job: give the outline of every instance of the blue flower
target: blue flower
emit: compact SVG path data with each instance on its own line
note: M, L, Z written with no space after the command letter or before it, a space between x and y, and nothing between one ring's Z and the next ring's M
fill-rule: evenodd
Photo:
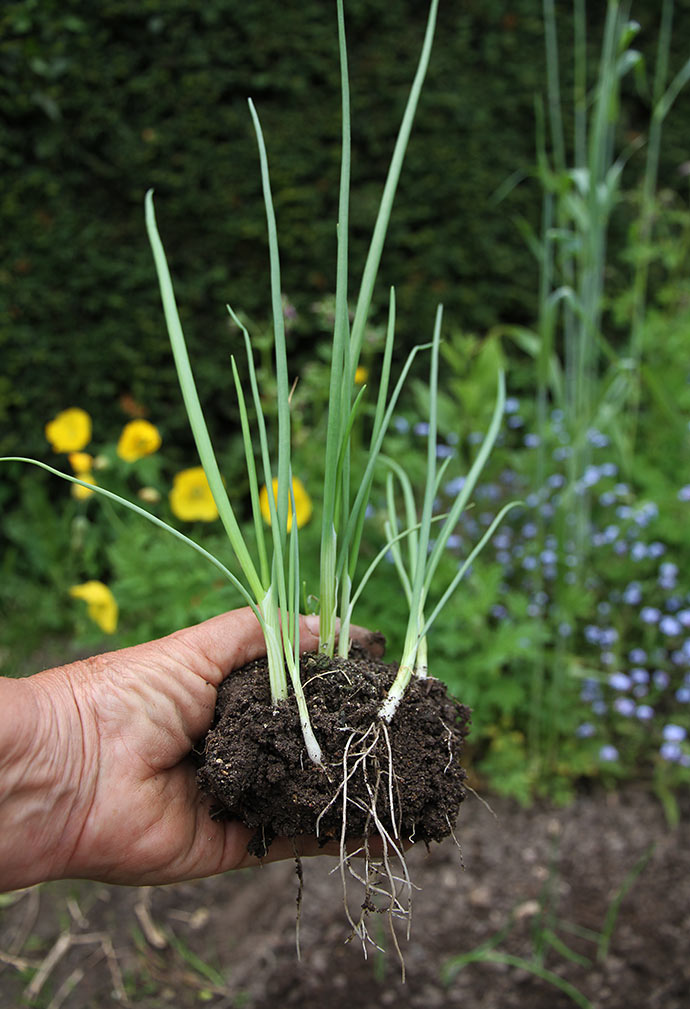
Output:
M672 762L678 761L682 755L682 750L679 744L675 742L664 742L660 748L660 754L663 759Z
M678 492L678 500L683 501L690 501L690 484L689 484L682 487Z
M633 581L627 585L623 593L623 601L630 605L636 605L640 603L642 599L642 592L639 582Z
M631 698L625 697L619 697L614 702L614 709L624 716L629 717L633 715L635 711L635 703Z
M676 692L675 697L678 702L683 703L690 703L690 687L686 686L681 686Z
M599 644L601 639L601 629L595 625L587 625L584 630L584 635L587 642L591 644Z
M620 691L628 690L632 684L631 678L625 674L620 672L617 672L610 675L608 679L609 685L614 689Z
M666 636L678 636L682 631L682 625L675 617L668 615L664 615L659 622L659 628Z
M585 701L591 701L600 697L601 693L600 685L597 680L589 677L584 680L581 692L581 699Z
M645 559L648 553L647 546L644 542L637 542L633 543L630 553L631 556L634 561L639 561Z
M663 563L659 566L659 579L666 581L675 581L678 575L678 567L675 563L667 561Z
M630 674L632 681L638 684L644 684L648 683L650 678L648 670L638 667L631 669Z
M466 482L466 476L458 476L447 483L444 487L444 492L451 497L456 497L463 488Z
M599 759L604 762L613 762L619 760L619 751L612 745L608 744L601 747L599 751Z
M663 670L655 670L653 674L653 681L655 686L659 689L665 689L670 684L670 678L667 672Z
M519 400L515 397L508 397L505 402L504 410L506 414L512 414L516 413L519 409L520 405Z
M413 429L415 434L420 436L424 436L428 434L429 430L429 423L424 421L420 421L415 424Z
M619 638L618 632L615 628L609 627L611 628L602 628L600 634L599 643L604 646L612 646Z
M646 704L642 704L637 706L635 714L637 718L643 721L648 721L652 719L654 715L654 711L652 707Z
M596 730L594 726L590 722L585 722L578 726L575 731L575 735L579 738L588 738L594 735Z
M649 606L644 606L640 612L640 618L643 623L650 624L657 623L661 617L661 611L657 608Z
M683 727L673 723L669 723L663 728L663 739L670 742L681 742L686 739L687 732Z
M609 441L608 437L598 430L594 428L590 428L587 432L587 438L590 443L596 447L606 447L609 445Z
M646 662L647 658L647 654L645 650L641 648L634 648L629 652L628 657L630 662L636 665Z
M393 425L396 430L400 433L404 433L408 432L410 426L409 422L406 418L401 416L398 416L393 419Z
M588 465L585 469L582 479L582 482L585 487L593 487L599 482L601 475L599 467L592 465Z

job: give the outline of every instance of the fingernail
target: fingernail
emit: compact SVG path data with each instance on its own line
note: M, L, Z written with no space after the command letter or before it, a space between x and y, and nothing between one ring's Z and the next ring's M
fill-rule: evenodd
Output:
M306 628L313 636L318 637L319 633L319 616L315 614L307 615L304 619L304 624Z
M304 626L312 635L318 638L320 633L320 617L316 614L306 615L303 619ZM341 621L336 616L335 624L336 633L339 633Z

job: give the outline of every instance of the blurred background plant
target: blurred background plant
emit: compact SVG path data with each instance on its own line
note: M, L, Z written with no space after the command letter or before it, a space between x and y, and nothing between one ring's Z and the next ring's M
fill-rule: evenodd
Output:
M458 491L488 421L499 367L508 372L509 392L502 433L475 499L448 543L439 580L445 583L506 500L522 499L438 622L430 643L430 665L474 711L470 762L476 784L528 800L539 793L564 801L587 783L642 779L657 790L673 818L675 789L690 782L690 548L686 531L690 494L690 342L687 93L690 10L671 1L584 5L557 14L551 1L517 0L507 16L504 4L441 5L441 27L384 259L382 284L396 282L403 346L430 334L435 300L446 303L439 406L439 459L450 460L437 511ZM228 361L240 333L223 316L224 301L240 304L254 320L268 316L263 224L249 123L236 117L248 90L259 100L266 133L277 138L272 166L279 224L286 239L284 312L291 354L294 467L313 510L303 529L305 610L317 585L320 453L310 447L324 438L331 297L337 161L337 71L332 12L320 4L285 13L280 32L302 38L309 26L309 74L271 37L261 3L242 15L243 59L235 66L221 40L237 18L221 0L196 13L117 0L97 16L24 0L4 8L0 59L22 144L1 149L10 170L1 202L8 256L0 280L6 306L1 329L0 447L53 460L47 434L63 465L139 502L222 556L222 536L204 503L180 410L141 219L141 191L155 183L178 227L174 260L193 361L227 485L241 511L248 497ZM0 472L3 548L0 558L0 643L3 671L19 674L76 654L158 636L241 602L200 556L93 496L73 497L62 482L15 466ZM367 219L377 198L370 181L388 156L384 80L402 103L401 79L377 42L385 26L393 52L417 45L423 11L409 2L402 17L377 0L352 1L352 77L360 134L354 137L353 213ZM428 391L420 376L412 382L384 450L405 462L411 479L423 480ZM405 604L391 564L382 564L353 618L387 633L393 655L402 647ZM77 404L93 416L93 431L82 445L57 446L43 426ZM377 484L361 559L365 565L385 543L385 476ZM270 328L252 324L267 417L271 412ZM93 620L101 596L69 593L92 582L106 586L118 608L116 629ZM364 341L359 379L376 373L384 336L375 319ZM148 56L137 74L127 70L139 47L135 27L143 28ZM133 118L121 110L132 88L147 97ZM371 417L363 410L352 451L362 451ZM150 420L163 442L128 460L126 445L153 445ZM160 88L171 66L181 67L176 87ZM105 138L112 127L121 141L119 153Z

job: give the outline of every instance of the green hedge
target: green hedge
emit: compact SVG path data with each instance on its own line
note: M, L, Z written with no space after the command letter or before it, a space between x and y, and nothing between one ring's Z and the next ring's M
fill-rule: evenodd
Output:
M117 401L126 393L144 404L182 449L188 444L143 225L143 192L152 185L199 381L217 432L235 422L234 397L228 393L226 301L258 321L269 317L267 254L255 143L246 104L250 94L258 107L267 139L282 249L284 290L304 320L295 330L294 362L310 355L317 332L309 305L333 291L340 122L334 0L305 0L277 5L270 0L10 0L0 14L0 89L4 112L0 144L3 183L0 192L0 451L42 452L42 423L64 406L80 404L94 414L99 439L110 437L124 418ZM534 96L544 88L541 0L443 0L431 68L406 164L378 290L393 282L398 288L401 339L409 343L428 335L436 300L444 300L450 321L480 330L501 319L527 321L532 318L536 270L515 226L514 217L539 220L539 191L526 182L499 205L491 197L513 171L530 172L534 149ZM352 219L352 261L361 265L395 134L418 53L427 9L426 0L348 0L346 6L353 92L354 140ZM687 158L685 98L668 121L663 179L673 182L675 165ZM658 15L657 0L634 3L648 48L654 44ZM676 60L681 60L689 36L690 4L677 3ZM647 118L644 102L634 97L627 112L626 129ZM591 6L593 45L605 3ZM570 41L566 3L560 38L567 58Z

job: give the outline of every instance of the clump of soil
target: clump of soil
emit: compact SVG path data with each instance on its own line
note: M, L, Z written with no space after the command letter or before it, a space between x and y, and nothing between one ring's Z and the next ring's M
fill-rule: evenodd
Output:
M214 725L202 742L198 781L201 789L215 799L212 815L236 818L255 831L249 851L263 857L275 836L317 835L322 843L341 838L343 824L343 795L346 791L346 838L364 838L378 834L383 824L391 836L421 842L440 841L451 833L465 792L462 783L466 775L459 761L471 711L448 695L445 685L434 678L414 679L389 726L377 719L378 708L397 671L397 666L385 664L354 644L347 660L312 653L301 656L301 676L314 731L323 753L323 768L312 764L305 751L294 698L273 708L265 659L250 663L230 676L219 688Z

